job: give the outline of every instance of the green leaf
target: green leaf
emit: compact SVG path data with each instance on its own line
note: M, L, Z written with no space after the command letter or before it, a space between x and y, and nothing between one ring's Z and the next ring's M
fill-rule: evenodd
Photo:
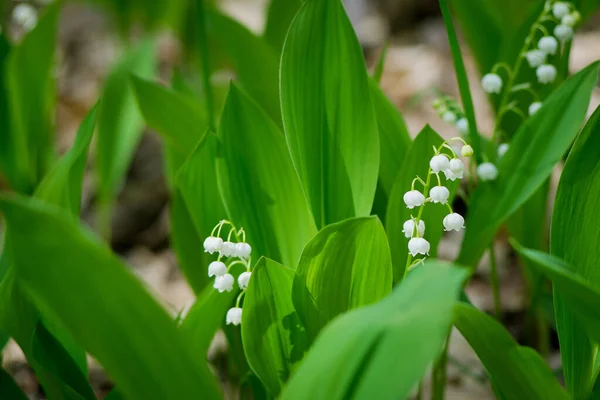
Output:
M322 328L338 315L352 309L376 302L389 294L392 288L392 272L390 251L382 224L377 217L360 217L346 220L323 228L305 247L294 279L292 300L312 342Z
M568 157L558 185L551 225L550 253L562 259L569 265L571 270L593 286L600 287L600 271L598 267L600 235L600 210L598 200L600 196L600 108L597 108L577 139ZM574 310L567 305L561 293L555 292L555 305L556 319L560 342L566 386L574 398L583 398L589 393L592 377L592 367L597 349L597 345L591 346L587 336L573 316Z
M10 145L9 154L11 167L8 176L17 191L31 193L34 187L44 175L54 156L52 141L52 136L55 95L54 76L55 47L58 15L60 8L60 2L48 7L36 27L10 53L6 61L4 72L5 85L7 92L8 106L10 110L10 132L3 132Z
M252 276L243 304L242 336L245 354L250 366L273 396L277 396L291 374L295 364L301 360L308 345L308 340L306 332L292 303L292 284L294 277L294 271L280 264L265 258L261 258L252 271Z
M271 1L268 7L264 38L279 54L282 50L286 35L294 17L302 5L302 0L271 0Z
M341 316L328 325L319 336L303 362L294 374L281 395L282 400L297 399L326 400L347 399L402 399L408 397L440 350L451 326L453 307L463 282L467 276L467 270L429 259L424 265L417 268L394 291L391 295L374 305L355 310Z
M98 111L98 137L96 161L97 165L99 198L104 207L109 207L120 186L122 180L131 160L142 133L143 122L141 114L137 107L133 90L130 79L130 74L135 74L141 77L148 77L153 73L155 64L154 45L150 39L127 51L112 69L107 77Z
M596 83L599 63L594 63L570 78L548 97L541 109L524 123L515 136L508 151L498 164L499 176L494 182L481 183L473 195L466 223L466 230L458 262L464 265L475 266L485 250L492 241L500 225L532 196L549 176L555 164L559 161L570 145L577 134L585 117L592 90Z
M222 144L217 161L217 171L219 186L228 215L235 224L244 227L255 257L265 256L288 265L295 266L300 258L303 247L317 231L295 170L286 148L285 139L277 127L261 109L246 95L232 84L221 120L219 133Z
M396 179L389 199L386 217L386 230L391 250L394 274L394 282L401 280L405 273L408 254L408 241L403 232L403 224L413 216L417 217L418 209L407 209L403 199L404 194L410 190L413 179L417 176L427 180L429 168L429 162L433 155L432 146L438 147L445 141L427 125L423 130L417 135L404 159L400 172ZM449 212L447 206L439 204L430 203L424 207L422 218L426 226L425 235L431 246L430 256L434 258L437 252L437 247L443 232L443 219ZM450 191L449 203L451 204L459 184L458 181L447 181L443 183ZM431 174L430 178L433 185L437 185L435 176Z
M106 369L124 395L129 398L199 398L216 399L220 397L215 382L206 365L189 351L189 344L175 326L171 318L146 291L141 284L109 250L65 213L38 201L19 197L0 198L0 206L12 235L11 253L15 262L18 278L35 303L53 310L77 341L83 345Z
M0 178L15 188L19 187L24 188L27 183L24 176L27 172L18 169L24 167L24 164L18 165L19 162L23 162L23 154L27 155L24 148L17 148L19 142L14 141L20 137L14 135L11 129L10 122L10 97L8 91L8 83L7 61L11 51L11 47L5 35L5 32L0 32Z
M208 281L207 266L215 258L204 251L202 243L210 234L213 228L220 220L228 218L217 183L215 160L217 152L218 140L214 135L206 134L180 169L175 181L175 188L171 208L171 218L172 230L171 237L181 268L194 291L198 293L202 290Z
M290 28L283 50L280 75L281 107L288 146L310 204L318 228L351 217L369 215L373 204L379 167L378 129L371 101L367 74L361 49L352 27L340 1L309 0L305 2Z
M0 397L4 399L19 400L27 400L28 398L23 392L8 372L0 368Z
M502 325L489 316L471 306L461 303L457 303L454 308L454 324L469 343L484 365L496 389L501 392L503 399L543 399L547 400L562 399L570 399L556 379L548 366L544 361L533 349L518 345Z

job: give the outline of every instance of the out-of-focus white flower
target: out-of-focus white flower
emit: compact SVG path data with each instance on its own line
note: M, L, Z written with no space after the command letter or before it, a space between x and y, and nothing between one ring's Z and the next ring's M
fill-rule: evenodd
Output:
M425 200L425 199L424 195L420 192L416 190L415 190L410 191L405 193L403 198L407 208L412 209L417 206L420 206L424 204Z
M235 256L236 256L243 259L248 259L250 256L252 250L251 246L247 243L243 242L240 242L235 244Z
M463 134L467 134L469 130L469 126L468 121L465 117L461 117L456 123L456 126L459 132Z
M462 147L461 154L464 157L468 157L472 156L474 152L472 147L469 145L465 145Z
M533 102L535 103L531 103L528 109L528 112L530 116L534 115L542 106L542 103L540 102Z
M12 18L15 23L22 26L26 31L32 30L36 25L38 20L37 11L34 7L29 4L24 3L20 3L13 9Z
M529 50L525 55L527 60L530 67L535 68L545 63L547 55L544 51L537 49L533 50Z
M406 238L410 238L413 237L415 224L413 219L411 219L404 222L403 227L403 234L404 232ZM418 227L417 225L417 230L418 236L422 237L424 235L425 229L425 225L423 220L419 220Z
M443 226L444 224L445 231L450 231L452 230L459 231L465 227L464 224L464 219L460 214L456 213L452 213L448 215L443 219Z
M248 286L250 278L252 273L248 271L246 271L239 275L238 280L238 285L239 285L241 289L246 289Z
M500 93L502 89L503 83L502 78L497 74L493 73L489 73L484 75L481 82L483 88L485 92L490 93Z
M235 243L234 243L227 241L222 244L220 251L223 256L228 257L235 256L236 252L236 247Z
M430 167L434 173L438 173L448 168L449 166L449 161L447 157L445 155L439 154L440 155L435 155L430 161L429 166L430 164Z
M230 274L224 274L224 275L216 277L213 287L219 291L219 293L221 293L225 291L229 292L233 289L234 279L234 277Z
M499 145L497 151L498 158L501 158L505 155L509 148L509 144L505 143L503 143Z
M558 2L553 4L552 9L553 15L558 19L560 19L569 14L570 11L569 4L565 2Z
M579 19L579 13L573 13L571 14L565 15L561 20L561 24L558 26L562 25L570 27L573 27L578 23Z
M570 26L562 24L555 26L554 33L554 35L562 42L568 41L569 40L573 37L574 33L573 28Z
M210 236L205 239L205 240L203 244L204 246L205 252L207 252L210 254L220 251L223 244L223 240L221 238L217 237Z
M208 273L209 277L216 276L221 276L226 274L227 272L227 267L223 262L219 261L214 261L209 264L208 271Z
M408 244L408 248L410 253L413 257L418 254L429 255L430 243L426 240L422 238L411 238Z
M451 111L445 111L442 116L442 120L448 123L453 123L455 122L457 118L456 114Z
M543 84L548 84L553 82L556 78L557 74L557 70L553 65L549 64L544 64L537 68L536 73L539 82Z
M496 179L498 175L498 171L497 167L493 164L488 162L487 162L480 164L477 168L477 176L483 181L492 181Z
M435 203L446 204L448 200L450 194L448 189L444 186L436 186L431 189L429 194L431 198L431 200Z
M558 41L552 36L545 36L540 39L538 43L538 48L543 51L547 54L553 55L556 53L558 46Z
M229 309L226 315L226 324L240 325L242 320L242 313L243 309L239 307L235 307L230 309Z

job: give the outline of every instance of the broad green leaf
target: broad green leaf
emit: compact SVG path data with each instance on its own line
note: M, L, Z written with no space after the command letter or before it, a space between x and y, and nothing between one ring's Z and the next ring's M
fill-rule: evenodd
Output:
M264 383L273 396L277 396L291 374L295 364L301 360L308 345L308 339L306 333L292 302L292 284L294 277L294 271L280 264L265 258L261 258L252 271L252 276L243 304L242 336L246 357L251 368Z
M369 215L373 204L379 167L379 152L378 129L371 100L368 78L361 49L352 27L340 1L307 0L291 25L284 47L281 62L280 80L282 113L288 147L306 193L318 228L351 217Z
M295 16L302 4L302 0L271 0L268 9L266 18L267 18L264 35L264 39L279 53L281 52L288 30Z
M551 223L550 253L563 260L570 266L570 270L595 287L600 287L600 271L598 267L600 234L600 109L598 107L582 131L568 157L558 186ZM597 352L597 345L591 346L587 336L574 317L573 311L562 294L555 290L555 305L556 319L560 342L566 386L575 399L582 398L587 395L591 385L593 361Z
M433 260L427 260L424 265L417 268L396 288L392 294L376 304L352 311L337 318L323 330L302 363L292 377L281 396L282 400L297 399L326 400L347 399L403 399L408 397L440 350L451 326L452 318L452 308L458 296L461 286L467 275L467 270Z
M121 182L126 172L142 133L143 121L135 101L135 97L129 75L134 74L141 77L148 77L153 73L155 64L154 45L151 40L146 40L125 53L112 69L107 77L98 111L98 133L96 162L97 166L99 198L104 207L109 207L114 197L120 189ZM108 218L107 214L100 218Z
M55 48L58 15L60 8L60 1L48 7L37 25L10 53L3 68L5 85L10 113L10 132L2 132L0 135L5 136L10 146L7 153L11 164L8 176L17 191L31 193L34 187L44 175L54 156L52 142L53 119L55 96L54 74Z
M404 275L408 254L408 241L403 232L403 224L413 216L417 216L419 212L417 208L411 210L406 207L403 197L406 192L411 190L411 183L417 175L424 180L428 180L429 162L434 153L433 146L437 148L443 143L443 139L427 125L416 137L404 159L400 172L396 179L389 199L386 217L386 228L392 256L394 275L394 282L400 281ZM443 219L449 212L447 206L439 204L429 203L424 207L422 218L425 224L425 237L431 245L430 256L434 258L437 252L437 247L443 232ZM451 204L459 182L445 181L443 183L450 191L449 203ZM435 174L430 176L431 186L437 185ZM418 183L416 189L422 191L422 186Z
M0 198L0 207L11 231L11 251L19 281L37 305L41 304L54 311L76 340L80 343L103 365L126 398L200 398L215 399L220 397L214 380L203 361L189 352L189 344L177 329L171 318L146 291L115 255L65 213L38 201L19 197Z
M4 399L19 400L27 400L28 398L23 392L8 372L0 368L0 397Z
M286 148L285 139L273 121L242 91L232 84L220 123L219 134L222 143L217 160L217 171L219 186L228 216L238 226L243 226L247 234L247 241L253 246L253 257L265 256L287 265L295 266L300 258L303 247L317 231L297 175Z
M473 195L466 223L466 230L458 262L464 265L474 266L492 241L500 225L532 196L549 176L555 164L559 161L570 145L577 134L584 119L591 92L596 83L599 63L594 63L567 80L546 100L543 107L523 124L515 136L508 151L498 164L499 176L494 182L481 183Z
M457 303L454 308L454 324L469 343L484 365L496 390L502 394L502 398L515 400L528 399L543 399L547 400L562 399L567 400L569 397L556 379L548 366L544 361L533 349L519 345L504 328L500 323L473 307L462 303Z
M193 99L153 82L135 76L131 78L139 108L147 124L158 132L163 139L166 147L166 155L168 167L168 176L173 177L199 141L204 135L208 126L208 120L202 105Z
M311 342L315 339L320 330L330 321L340 314L352 309L374 303L387 296L392 288L392 269L390 252L383 226L377 217L360 217L346 220L323 228L305 247L296 272L293 285L293 303L305 327Z
M206 25L208 37L212 46L216 47L223 52L232 65L237 75L238 80L248 93L254 98L277 125L281 126L281 117L278 82L278 72L279 60L273 48L266 43L264 39L256 36L245 27L236 21L214 9L206 8Z

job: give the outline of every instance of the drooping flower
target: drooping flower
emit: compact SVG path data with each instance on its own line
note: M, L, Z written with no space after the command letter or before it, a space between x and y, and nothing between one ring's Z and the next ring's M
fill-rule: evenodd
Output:
M562 42L568 41L569 40L573 37L574 33L573 29L570 25L560 24L555 27L554 31L554 35Z
M561 19L561 24L559 25L564 25L566 26L573 27L578 23L581 16L580 16L579 12L573 12L573 13L566 15Z
M408 248L410 253L413 257L418 254L429 255L430 243L426 240L422 238L411 238L408 244Z
M451 160L450 159L449 167L450 171L452 171L458 178L462 179L464 170L464 164L460 159L456 158L455 158Z
M204 246L205 252L208 252L210 254L220 251L223 244L223 240L219 237L208 236L205 240L203 244Z
M420 206L424 204L425 200L425 199L424 195L420 192L416 190L415 190L410 191L405 193L403 198L407 208L412 209L417 206Z
M226 315L226 324L239 325L241 324L242 319L242 315L243 309L239 307L236 307L229 309Z
M250 278L252 273L248 271L246 271L239 275L238 280L238 284L242 290L247 288L249 283Z
M468 157L472 156L474 152L472 147L469 145L464 145L461 150L461 155L464 157Z
M497 74L493 73L489 73L484 75L481 82L483 88L485 92L490 93L495 93L497 94L501 92L503 84L502 78Z
M450 194L448 189L444 186L436 186L431 189L429 193L432 201L435 203L446 204L448 200Z
M403 232L406 238L411 238L413 237L415 224L413 219L408 219L403 225ZM419 220L418 227L417 225L417 230L418 236L422 237L424 235L425 229L425 224L423 220Z
M233 289L234 279L232 275L227 273L221 276L217 276L214 283L213 287L219 291L219 293L221 293L225 291L229 292Z
M29 4L25 3L20 3L13 8L12 18L15 23L22 26L26 31L32 30L36 25L38 21L37 11L36 8Z
M433 156L429 163L430 167L434 173L438 173L448 168L449 166L449 162L448 158L444 155L440 154Z
M456 114L451 111L445 111L442 116L442 120L448 123L454 123L457 119L457 118Z
M560 19L569 14L570 9L569 8L569 4L565 2L557 2L553 4L552 9L553 15L558 19Z
M465 227L464 224L464 219L460 214L456 213L450 213L452 214L448 214L443 220L443 223L445 231L450 231L452 230L459 231Z
M557 74L557 70L553 65L549 64L544 64L537 68L536 73L539 82L543 84L548 84L553 82L556 78Z
M497 151L498 158L501 158L505 155L509 148L509 144L505 143L503 143L499 145Z
M222 244L220 251L223 256L228 257L235 256L236 252L236 244L229 241L227 241Z
M556 39L552 36L545 36L540 39L538 43L538 48L546 53L546 54L553 55L556 53L558 47L558 43Z
M527 60L530 67L535 68L543 64L546 60L547 55L544 51L537 49L533 50L529 50L525 55Z
M219 261L214 261L209 264L208 271L208 275L209 277L216 276L221 276L226 274L227 272L227 267L223 262Z
M469 130L469 126L468 121L465 117L461 117L456 123L456 126L460 133L465 134L467 134Z
M251 246L247 243L243 242L240 242L235 244L235 256L236 256L243 259L248 259L250 256L252 250Z
M533 102L535 103L531 103L528 109L528 112L530 116L534 115L542 106L542 103L540 102Z
M480 164L477 168L477 176L483 181L492 181L496 179L498 175L498 171L497 167L493 164L488 162L487 162Z

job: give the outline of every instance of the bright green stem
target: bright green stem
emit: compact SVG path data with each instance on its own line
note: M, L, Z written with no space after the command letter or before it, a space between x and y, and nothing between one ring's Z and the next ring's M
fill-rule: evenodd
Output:
M211 82L211 74L209 53L206 29L206 15L204 1L206 0L196 0L196 8L198 16L197 31L197 37L202 67L203 84L206 96L206 103L207 113L209 120L209 126L214 132L215 128L214 100Z
M445 396L446 375L448 360L448 353L450 337L450 333L448 335L441 353L439 357L436 361L433 367L432 372L432 385L431 400L443 400Z
M494 313L497 319L501 319L502 309L500 291L500 286L497 268L496 261L495 257L494 244L492 243L489 248L490 270L490 278L493 297Z

